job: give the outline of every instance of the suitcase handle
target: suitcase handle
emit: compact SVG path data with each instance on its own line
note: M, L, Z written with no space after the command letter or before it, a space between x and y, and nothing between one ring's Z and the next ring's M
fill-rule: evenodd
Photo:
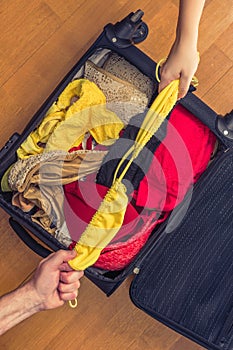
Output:
M129 47L134 44L137 44L145 40L148 34L149 29L146 23L141 20L144 14L143 10L138 9L135 13L131 12L129 15L119 22L114 25L110 23L104 27L105 33L108 40L116 47L122 49Z
M9 223L12 228L14 231L23 242L32 250L39 255L44 258L51 254L52 252L40 244L34 239L31 236L24 228L22 228L24 227L11 217L9 219Z

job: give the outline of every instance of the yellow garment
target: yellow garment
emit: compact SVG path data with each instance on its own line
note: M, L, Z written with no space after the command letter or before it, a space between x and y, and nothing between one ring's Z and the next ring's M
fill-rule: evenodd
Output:
M156 98L148 112L137 135L135 143L122 158L116 170L114 177L113 184L104 198L97 211L81 236L75 247L77 254L75 258L69 261L69 265L76 270L83 270L90 266L96 262L102 250L113 238L119 230L123 222L126 209L128 203L128 199L125 186L121 182L125 174L134 160L142 149L161 125L176 103L178 95L179 80L175 80L168 85ZM120 167L130 154L132 154L131 158L118 179L117 175Z
M13 167L14 164L12 164L5 172L1 180L1 188L2 192L11 192L12 190L10 186L9 185L8 181L8 177L12 167Z
M106 103L106 98L102 92L94 83L84 79L80 79L70 82L61 94L58 99L50 108L39 126L30 134L17 151L18 157L22 159L27 158L32 155L34 155L45 152L42 144L46 144L56 128L63 122L78 112L92 106L97 106L102 105L102 109L105 110L105 114L108 114L104 107ZM115 132L116 138L117 132L123 127L123 123L119 119L114 113L109 111L109 116L110 124L115 122L118 127ZM99 134L99 129L95 131ZM93 135L95 133L92 129ZM111 124L109 128L112 128Z
M75 249L78 255L73 260L69 261L69 265L76 270L83 270L95 263L104 247L107 246L122 226L126 209L128 202L128 198L126 192L126 187L120 182L116 181L112 187L109 190L102 201L98 210L95 214L80 238L79 242L76 244Z
M73 147L78 146L83 140L86 133L89 132L93 137L98 144L110 145L114 143L119 136L119 132L123 129L124 125L116 115L116 114L106 109L104 104L87 108L75 113L70 117L66 120L62 121L56 128L52 134L49 138L45 148L45 152L49 152L55 150L60 150L67 151Z

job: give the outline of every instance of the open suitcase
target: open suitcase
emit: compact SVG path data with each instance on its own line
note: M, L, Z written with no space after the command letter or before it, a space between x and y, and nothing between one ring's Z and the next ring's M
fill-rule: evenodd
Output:
M209 166L183 200L163 223L157 226L146 243L131 263L125 268L114 271L103 271L95 267L89 267L84 274L109 297L116 290L129 274L135 274L130 290L130 296L134 304L150 315L176 331L209 349L233 349L233 232L232 214L233 206L233 117L230 113L224 119L219 116L191 92L178 103L206 125L218 139L218 149ZM108 24L96 41L56 88L34 116L21 135L14 133L0 153L1 170L0 174L1 178L11 164L17 161L16 151L25 139L38 125L51 105L75 76L82 74L82 68L88 58L98 55L104 51L116 53L136 67L155 84L155 62L133 45L144 40L149 32L147 26L141 19L143 13L139 10L114 25ZM12 193L0 191L0 205L10 216L9 222L16 234L34 251L43 257L59 249L67 249L67 247L33 221L29 215L11 204Z

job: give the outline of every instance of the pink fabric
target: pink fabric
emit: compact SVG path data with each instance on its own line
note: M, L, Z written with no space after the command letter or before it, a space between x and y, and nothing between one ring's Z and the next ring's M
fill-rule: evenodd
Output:
M108 188L104 186L95 183L95 173L85 178L85 181L73 182L64 186L65 197L66 199L64 206L64 210L67 226L71 236L72 240L77 241L95 213L108 190ZM122 226L117 235L115 236L113 241L118 241L133 231L138 224L141 218L143 218L143 213L139 213L131 202L129 197L129 201Z
M112 243L107 247L103 249L101 254L98 260L94 266L105 269L110 270L119 270L124 268L133 261L139 252L143 247L149 238L154 228L159 224L166 220L168 214L165 214L162 218L158 220L156 219L157 215L155 211L151 212L148 211L138 225L134 230L130 232L130 237L126 242Z

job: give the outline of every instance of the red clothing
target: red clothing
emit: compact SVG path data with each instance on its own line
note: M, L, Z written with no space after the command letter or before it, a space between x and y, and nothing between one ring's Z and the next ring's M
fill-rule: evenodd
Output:
M129 198L129 202L123 224L117 235L108 246L103 251L95 266L105 269L112 270L122 269L132 261L148 239L152 231L158 223L164 220L168 215L182 200L189 189L198 179L207 166L214 148L216 139L212 132L195 117L182 106L178 105L174 108L168 123L166 137L156 150L148 172L141 182L138 189ZM63 186L67 201L65 205L65 217L72 240L77 241L99 206L108 189L107 187L95 183L95 178L96 174L92 174L83 181L73 183ZM161 213L163 213L163 218L157 221Z
M189 188L196 182L207 166L214 148L216 139L212 132L187 110L183 107L179 105L173 110L168 124L167 135L156 151L147 174L140 183L136 198L136 205L165 212L170 211L182 201Z
M86 177L85 181L79 181L73 182L64 186L64 190L66 199L64 207L64 210L67 226L69 230L72 240L77 241L82 233L83 232L100 205L100 204L108 190L108 188L104 186L95 183L95 174ZM140 219L145 214L141 213L138 213L134 205L130 201L129 197L129 204L128 204L124 219L123 224L117 235L114 237L114 241L117 241L134 230L138 223Z

